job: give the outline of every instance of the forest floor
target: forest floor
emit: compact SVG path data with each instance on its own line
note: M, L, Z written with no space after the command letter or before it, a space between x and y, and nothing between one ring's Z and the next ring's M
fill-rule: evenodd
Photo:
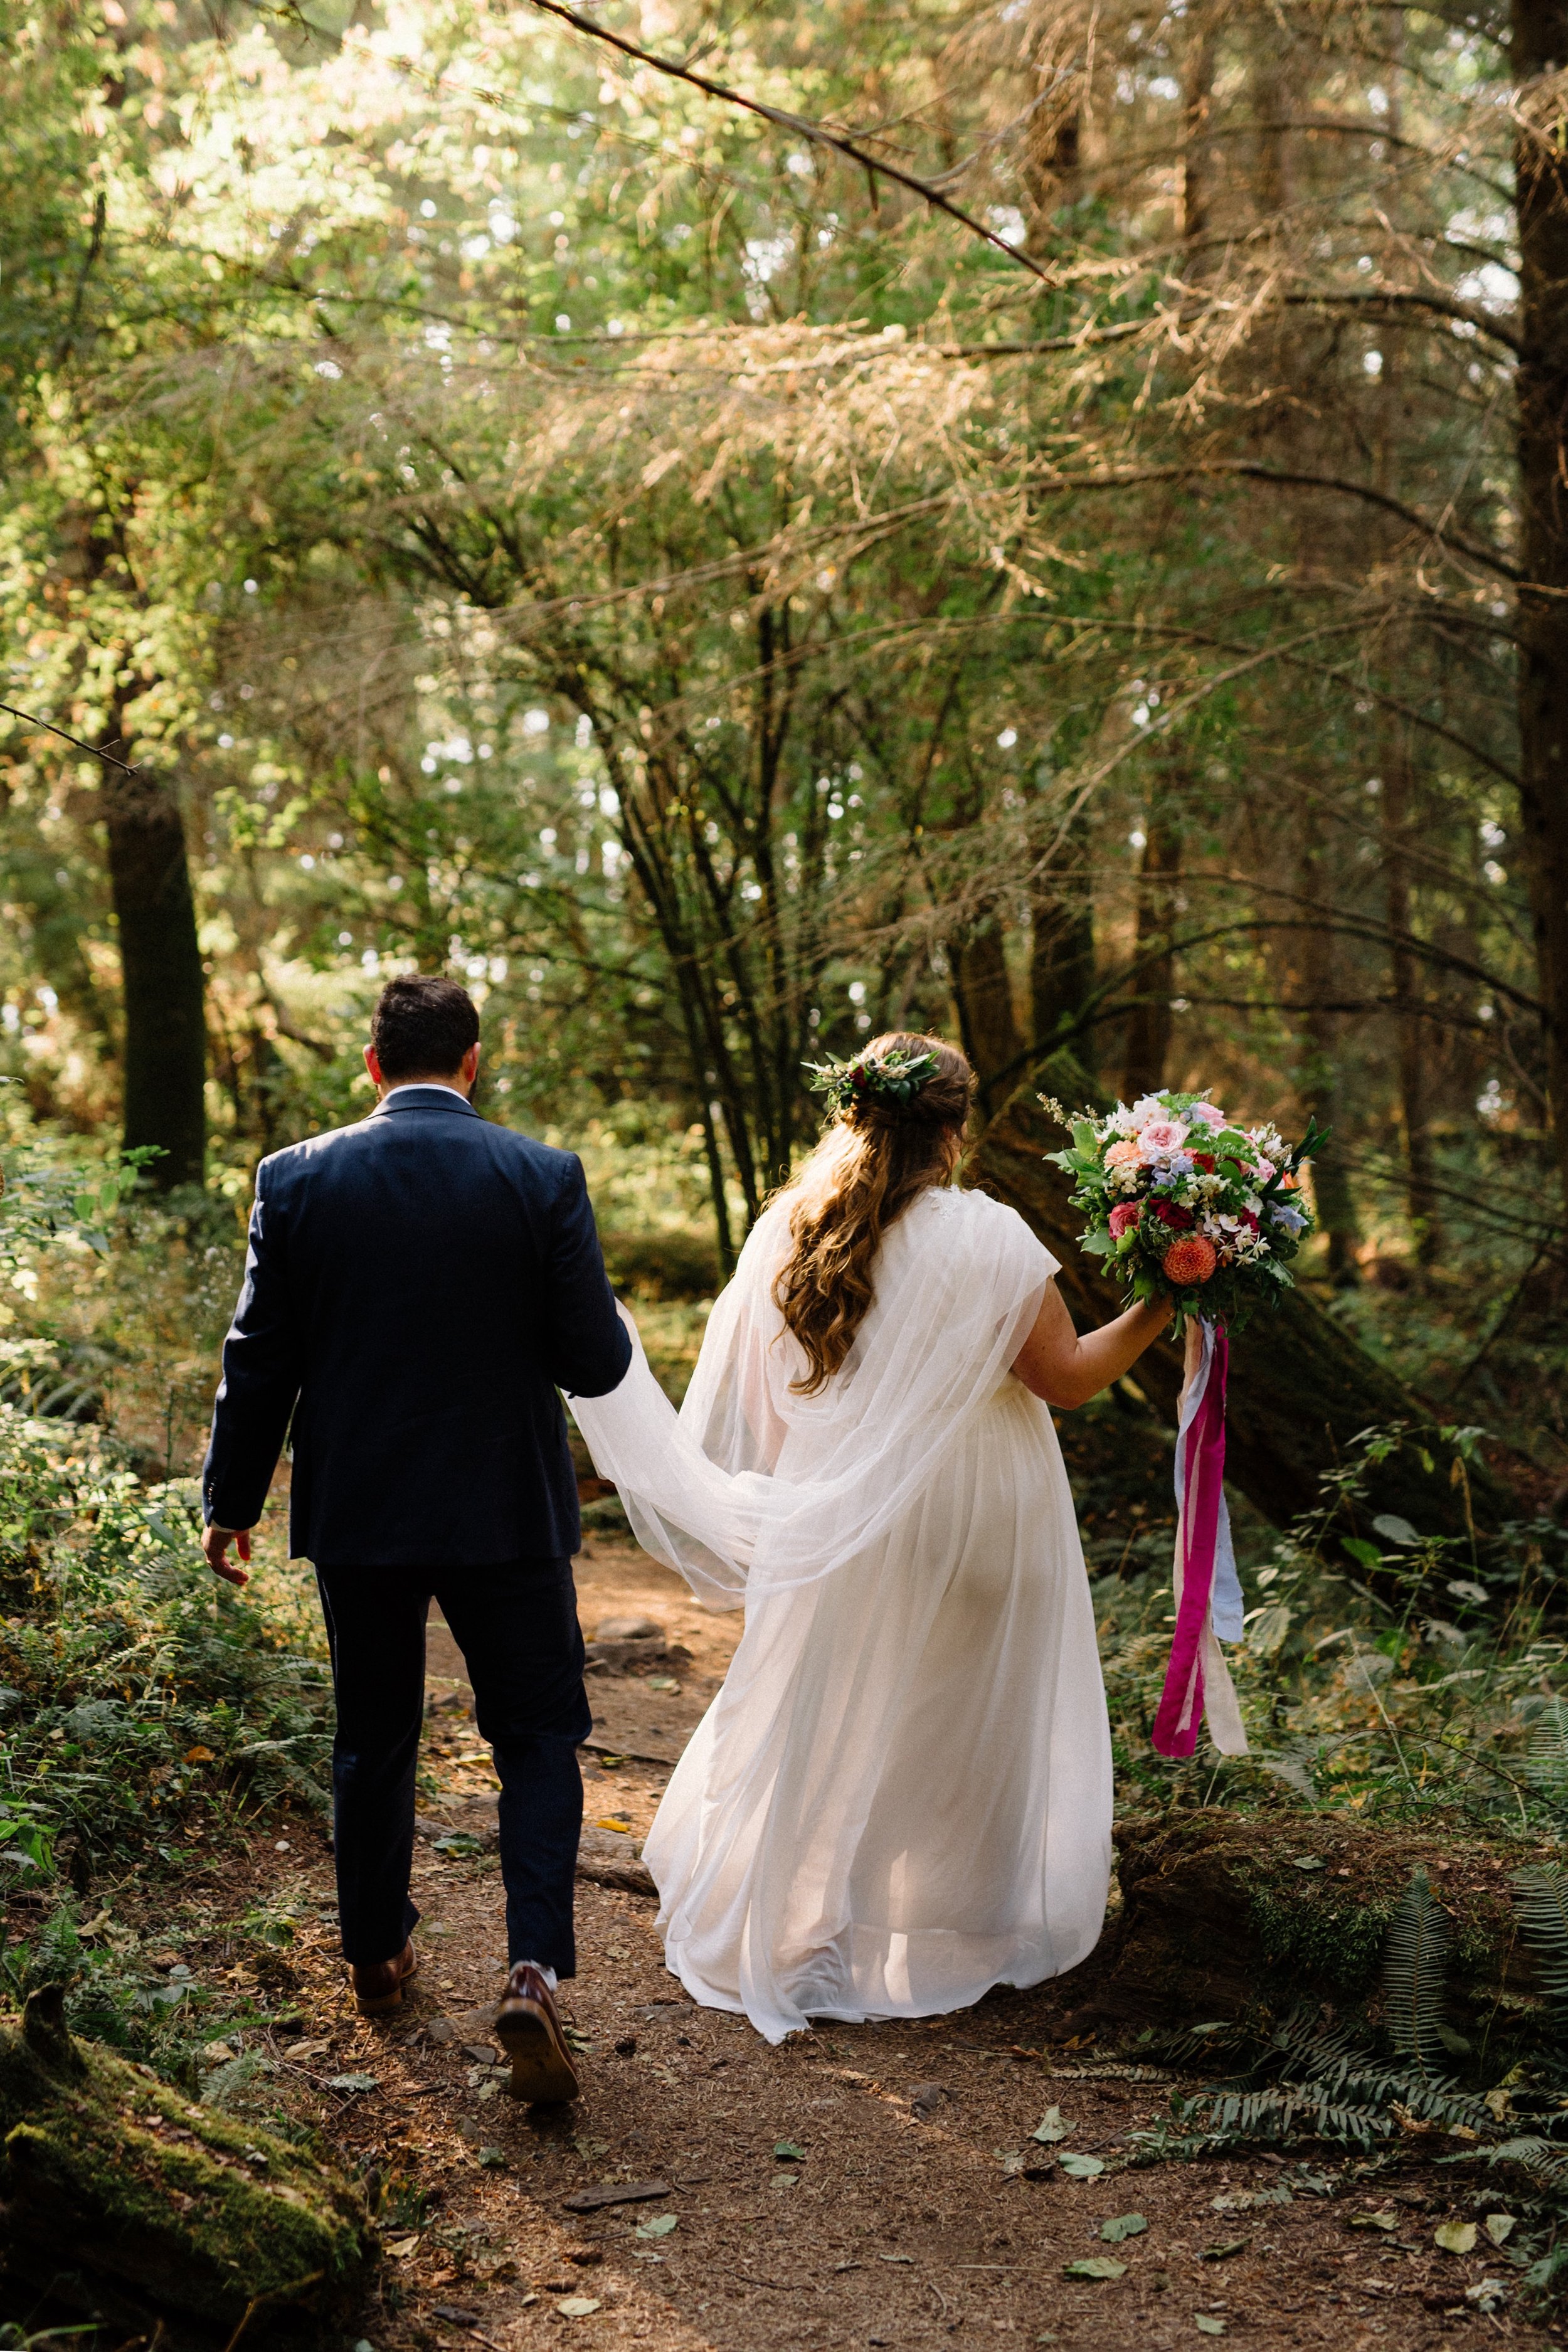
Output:
M337 1953L331 1855L319 1820L278 1812L157 1898L121 1887L113 1908L155 1958L278 2021L235 2038L258 2066L250 2109L312 2129L347 2168L381 2175L384 2285L365 2327L375 2352L633 2339L663 2352L771 2352L771 2347L1021 2342L1131 2352L1226 2335L1258 2344L1405 2352L1448 2340L1563 2346L1565 2333L1466 2298L1498 2263L1485 2231L1468 2257L1438 2250L1434 2229L1474 2211L1420 2142L1360 2187L1353 2159L1297 2161L1261 2153L1125 2168L1135 2133L1166 2111L1173 2080L1088 2037L1061 2041L1075 1984L992 1995L972 2011L928 2022L826 2027L772 2049L741 2019L695 2007L666 1970L637 1851L679 1748L722 1678L741 1621L705 1614L675 1579L624 1541L595 1539L578 1561L583 1622L647 1614L665 1631L673 1655L649 1671L595 1673L579 1910L580 1972L563 2002L581 2048L585 2094L571 2110L528 2110L509 2099L489 2029L504 1969L503 1898L493 1847L494 1772L473 1727L462 1661L444 1626L431 1625L426 1780L415 1869L421 1969L402 2012L383 2024L356 2018ZM647 2197L574 2213L570 2199L641 2183ZM279 1947L235 1934L242 1913L286 1922ZM1054 2151L1031 2137L1052 2107L1069 2131ZM1100 2159L1097 2175L1074 2179L1051 2158L1064 2153ZM1086 2257L1121 2266L1113 2276L1064 2276Z

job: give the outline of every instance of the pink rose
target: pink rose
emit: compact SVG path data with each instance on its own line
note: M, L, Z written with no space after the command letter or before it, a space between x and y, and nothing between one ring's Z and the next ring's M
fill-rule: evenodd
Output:
M1273 1162L1265 1157L1259 1156L1252 1171L1258 1180L1262 1182L1266 1182L1275 1174L1275 1167Z
M1188 1130L1184 1124L1175 1121L1162 1119L1150 1122L1142 1131L1140 1145L1143 1156L1147 1158L1177 1150L1186 1140Z
M1106 1155L1106 1166L1117 1167L1137 1162L1140 1158L1139 1147L1133 1140L1123 1139L1111 1146Z
M1121 1202L1113 1207L1110 1213L1109 1226L1111 1236L1117 1240L1137 1223L1141 1214L1141 1204L1134 1202Z
M1187 1116L1190 1119L1198 1119L1214 1129L1222 1128L1227 1124L1226 1114L1216 1107L1205 1101L1200 1101L1190 1106Z

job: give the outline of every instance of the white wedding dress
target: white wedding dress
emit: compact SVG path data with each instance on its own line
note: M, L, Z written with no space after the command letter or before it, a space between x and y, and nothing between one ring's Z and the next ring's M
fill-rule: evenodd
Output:
M763 1213L711 1318L688 1397L678 1417L637 1349L620 1389L571 1404L600 1473L614 1480L644 1547L683 1573L709 1606L745 1606L746 1628L727 1677L675 1769L644 1852L659 1891L668 1963L698 2001L743 2013L772 2042L818 2018L849 2020L939 2013L971 2004L993 1985L1030 1986L1082 1960L1101 1932L1110 1865L1111 1759L1095 1629L1072 1502L1050 1413L1009 1371L1058 1265L1015 1213L983 1195L932 1189L920 1195L884 1237L873 1303L844 1368L812 1399L790 1393L804 1359L772 1296L789 1242L786 1202Z

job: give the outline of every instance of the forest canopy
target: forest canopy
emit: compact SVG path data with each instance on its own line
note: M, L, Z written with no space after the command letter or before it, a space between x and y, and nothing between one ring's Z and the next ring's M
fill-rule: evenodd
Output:
M12 9L0 55L9 137L0 166L2 1068L41 1121L151 1150L149 1182L243 1198L260 1154L364 1108L363 1017L389 971L452 971L482 1003L490 1115L652 1157L721 1270L817 1124L803 1066L886 1026L929 1026L963 1041L981 1074L983 1118L1022 1096L1205 1085L1249 1115L1334 1131L1317 1172L1320 1295L1457 1419L1509 1417L1510 1440L1561 1478L1562 1173L1568 1161L1568 310L1567 22L1559 0L1487 9L1013 0L870 9L613 5L595 22L537 5L102 3Z

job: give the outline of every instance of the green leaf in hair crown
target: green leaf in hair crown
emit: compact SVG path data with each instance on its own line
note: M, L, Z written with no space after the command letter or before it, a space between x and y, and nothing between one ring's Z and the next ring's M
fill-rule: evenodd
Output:
M879 1098L905 1106L912 1100L936 1069L936 1055L928 1050L915 1055L903 1048L895 1048L878 1055L868 1052L849 1059L802 1065L811 1075L807 1081L811 1090L822 1096L832 1115L838 1116L857 1103Z

